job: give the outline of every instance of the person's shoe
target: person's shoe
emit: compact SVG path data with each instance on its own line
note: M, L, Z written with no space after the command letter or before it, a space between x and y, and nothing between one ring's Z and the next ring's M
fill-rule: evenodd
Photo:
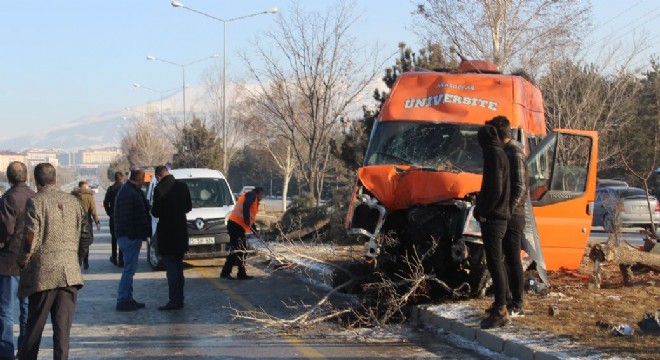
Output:
M117 260L116 257L112 256L110 257L110 261L113 265L117 266L118 262L117 264Z
M490 312L488 316L481 321L480 326L483 329L490 329L504 326L510 322L508 315L508 311L506 306L501 306L497 308L493 308L493 311Z
M227 275L223 274L222 275L221 273L220 278L228 280L234 280L237 279L228 274Z
M126 302L117 303L116 308L117 311L134 311L138 309L136 302L130 301L124 301Z
M158 307L158 310L162 311L166 311L182 309L185 306L182 304L177 304L169 303L169 301L166 305Z
M254 278L253 276L249 276L249 275L244 274L242 275L238 275L237 278L239 280L250 280Z
M137 301L133 299L134 300L131 300L135 305L138 309L144 308L146 307L145 303L137 302Z
M513 305L511 304L512 305L507 305L507 308L509 317L514 318L523 317L525 316L524 311L524 309L520 306Z

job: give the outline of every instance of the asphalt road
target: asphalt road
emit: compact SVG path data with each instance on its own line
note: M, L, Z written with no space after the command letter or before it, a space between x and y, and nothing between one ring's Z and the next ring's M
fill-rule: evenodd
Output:
M157 307L166 303L168 290L164 272L154 272L148 267L143 244L134 286L134 295L137 300L146 303L146 308L132 312L119 312L115 310L117 287L122 271L110 263L110 239L106 216L102 216L102 230L95 232L95 240L90 249L90 269L84 271L85 286L79 291L78 302L71 335L70 359L218 359L222 358L243 359L267 358L274 359L308 358L323 359L364 359L399 358L487 359L496 355L449 338L443 340L424 331L406 327L386 329L342 330L326 324L306 331L279 332L260 325L252 321L234 318L235 310L255 310L262 309L275 316L288 319L293 311L288 305L293 302L313 304L324 291L316 289L289 273L265 273L258 265L249 267L248 272L256 278L249 281L221 281L218 277L223 259L198 261L186 267L185 309L167 312L158 311ZM52 330L49 323L44 332L39 359L52 359ZM96 196L99 215L104 213L100 205L103 195L102 190Z

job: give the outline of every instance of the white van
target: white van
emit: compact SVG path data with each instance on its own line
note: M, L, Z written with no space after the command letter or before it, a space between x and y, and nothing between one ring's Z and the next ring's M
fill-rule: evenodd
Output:
M230 188L223 174L217 170L207 169L171 169L170 173L176 180L186 183L190 192L192 204L192 210L187 215L189 242L189 250L185 255L184 259L196 259L222 257L228 255L229 238L226 227L226 219L235 204L235 200ZM162 260L158 254L156 235L158 218L152 218L153 236L148 239L147 258L152 270L163 270ZM148 186L147 196L150 206L153 202L153 192L157 182L155 175Z

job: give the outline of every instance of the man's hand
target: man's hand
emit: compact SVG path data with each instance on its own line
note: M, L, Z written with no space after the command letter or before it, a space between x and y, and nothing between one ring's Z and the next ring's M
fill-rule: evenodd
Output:
M101 225L102 224L98 223L96 225L97 230L100 230L101 229Z

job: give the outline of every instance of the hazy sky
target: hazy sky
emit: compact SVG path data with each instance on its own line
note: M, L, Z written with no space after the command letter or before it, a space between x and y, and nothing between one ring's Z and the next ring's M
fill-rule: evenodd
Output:
M184 64L216 54L222 55L222 23L184 9L171 7L169 0L0 0L0 139L46 130L84 116L119 110L159 99L159 94L131 86L134 82L161 91L182 87L181 67L145 59L150 55L177 63ZM595 42L609 36L626 38L644 32L651 33L652 47L648 53L659 53L660 39L660 0L593 0L594 21L601 26L591 35ZM394 52L399 41L406 41L415 49L419 47L416 37L410 30L414 7L409 0L356 0L357 11L362 13L361 22L353 30L365 43L378 41L386 47L384 53ZM237 55L238 50L250 53L250 42L274 25L275 15L256 16L227 24L227 72L230 80L244 78L246 74ZM180 0L188 7L222 18L232 18L278 7L282 16L290 7L290 0ZM216 60L204 61L186 68L186 84L198 86L202 83L201 74L217 60L220 67L222 56ZM321 11L333 4L332 0L300 0L304 7Z

